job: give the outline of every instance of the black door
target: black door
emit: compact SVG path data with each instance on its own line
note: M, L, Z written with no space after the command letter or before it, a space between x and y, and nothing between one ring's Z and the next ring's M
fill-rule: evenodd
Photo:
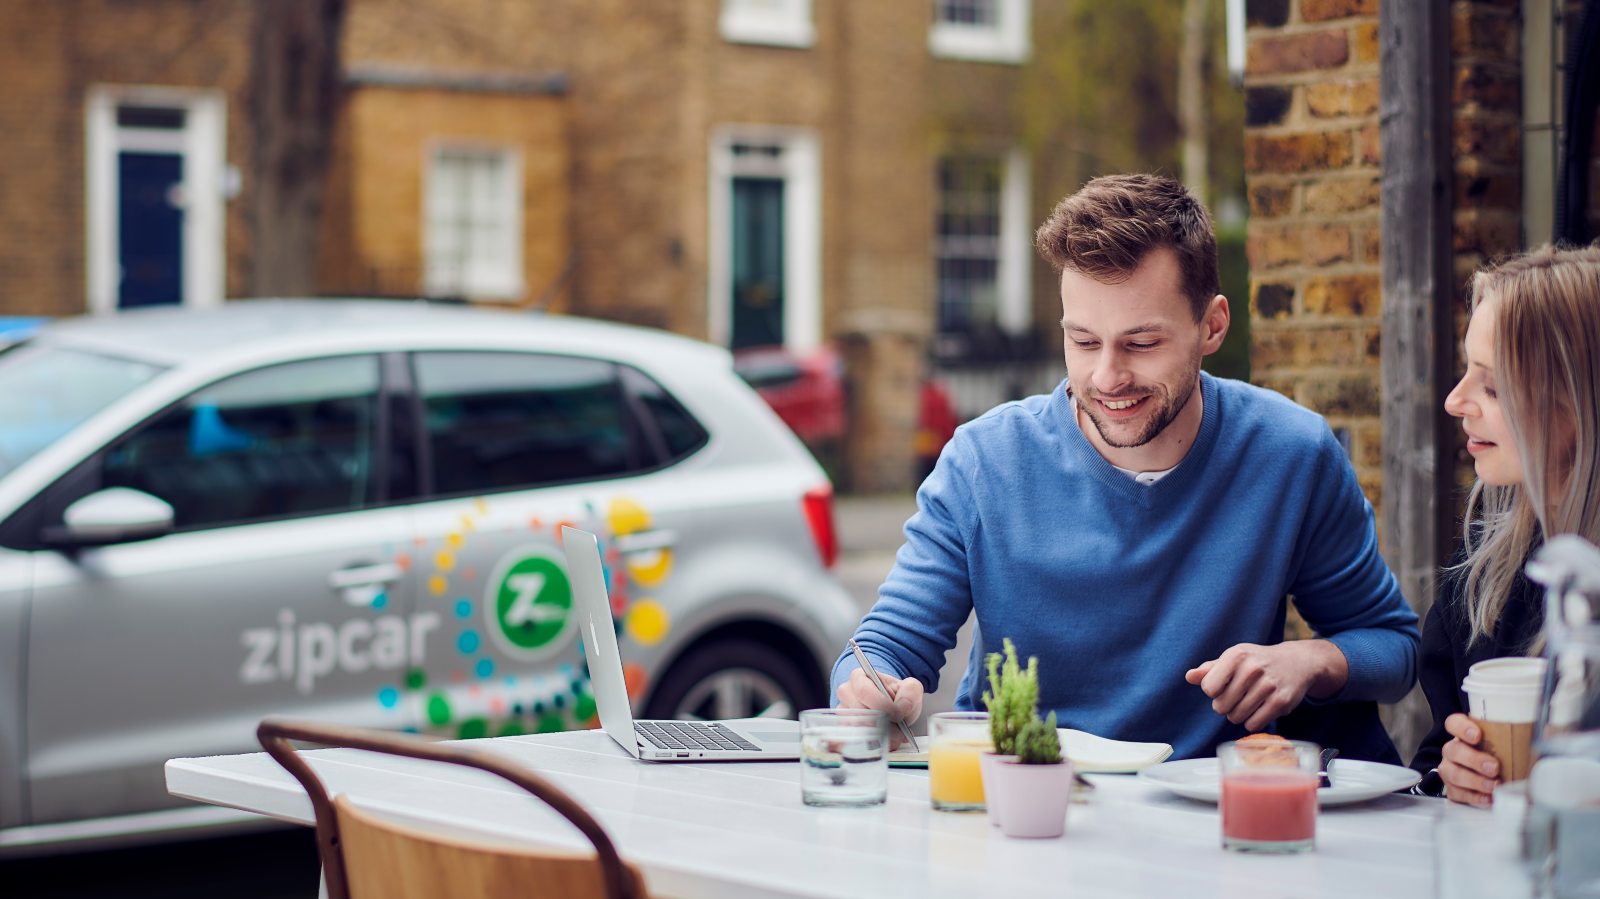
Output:
M783 343L784 181L772 178L734 178L733 183L733 304L731 349Z
M173 196L183 179L183 162L181 154L122 151L119 155L119 207L118 226L120 277L118 292L118 307L128 307L182 303L182 244L183 210L173 203Z

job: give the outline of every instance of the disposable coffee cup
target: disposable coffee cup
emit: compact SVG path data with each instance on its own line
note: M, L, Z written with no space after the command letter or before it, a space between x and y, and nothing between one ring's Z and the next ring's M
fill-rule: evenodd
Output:
M1526 780L1533 763L1532 734L1542 691L1545 659L1507 658L1489 660L1475 664L1461 684L1468 697L1469 714L1484 732L1481 748L1493 755L1500 762L1502 782L1509 783Z
M1530 683L1541 686L1548 666L1547 660L1542 658L1514 657L1500 657L1477 662L1470 667L1468 677L1478 681L1501 685Z

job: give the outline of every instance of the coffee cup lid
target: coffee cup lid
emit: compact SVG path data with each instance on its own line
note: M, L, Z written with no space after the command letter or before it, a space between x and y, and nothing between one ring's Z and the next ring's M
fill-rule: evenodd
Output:
M1485 680L1470 674L1461 682L1461 688L1464 692L1488 695L1510 695L1537 694L1542 691L1542 680L1505 681L1497 680Z
M1468 677L1482 682L1521 682L1527 680L1542 681L1549 663L1545 658L1529 657L1498 657L1477 662L1470 667Z
M1463 688L1467 694L1469 715L1480 720L1510 723L1525 723L1534 721L1543 687L1537 683L1480 685L1470 674L1463 682Z

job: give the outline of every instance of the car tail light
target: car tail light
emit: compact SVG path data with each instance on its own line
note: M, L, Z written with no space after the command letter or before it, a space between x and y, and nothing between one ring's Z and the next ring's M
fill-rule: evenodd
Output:
M806 518L823 564L825 568L833 568L838 554L838 545L833 512L833 492L831 486L825 484L807 492L803 499L803 506Z

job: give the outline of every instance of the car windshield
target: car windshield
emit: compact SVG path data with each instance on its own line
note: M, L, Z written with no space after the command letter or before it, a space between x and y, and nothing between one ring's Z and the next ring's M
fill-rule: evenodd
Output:
M0 350L0 478L59 439L73 428L160 373L162 366L62 347L25 343Z

